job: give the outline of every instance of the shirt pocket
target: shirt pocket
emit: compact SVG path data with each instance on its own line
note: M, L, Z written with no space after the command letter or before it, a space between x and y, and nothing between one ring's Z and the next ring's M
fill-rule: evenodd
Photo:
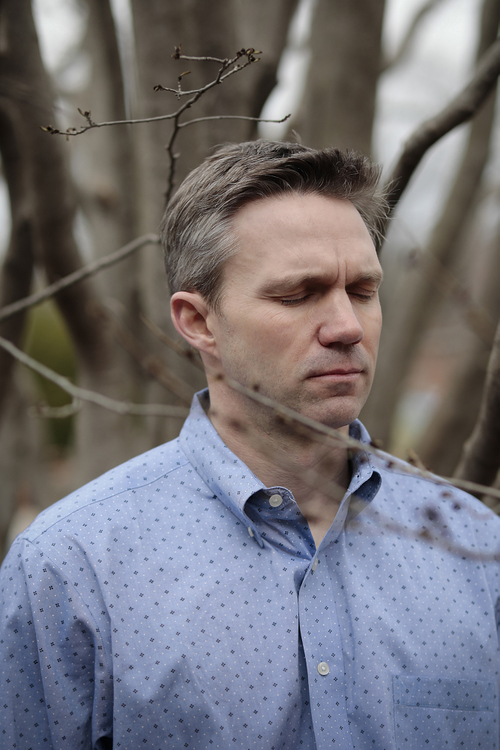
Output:
M394 675L393 682L395 733L397 750L428 747L433 750L472 750L479 747L485 750L498 749L497 700L497 685L486 681L459 679L438 678L410 675Z

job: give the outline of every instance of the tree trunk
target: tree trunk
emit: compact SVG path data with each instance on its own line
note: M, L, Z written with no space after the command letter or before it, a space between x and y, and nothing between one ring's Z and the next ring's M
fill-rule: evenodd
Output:
M277 69L287 41L289 26L298 5L298 0L275 0L271 3L267 0L255 0L251 3L241 0L236 1L236 35L238 48L254 47L259 52L260 62L244 72L247 97L248 116L259 117L266 101L277 82ZM257 135L257 124L249 125L248 140L254 139Z
M180 103L172 94L152 90L157 83L176 88L178 75L187 70L192 72L182 78L183 89L193 90L213 79L219 67L218 63L201 63L171 60L175 45L182 45L183 54L200 56L207 55L223 58L232 57L241 46L260 46L260 40L274 43L265 72L266 79L274 78L285 36L277 31L281 20L277 10L283 9L287 23L294 5L289 2L277 2L273 12L268 8L264 17L258 16L265 6L262 1L244 4L223 0L207 3L200 0L187 0L181 4L162 0L152 0L147 5L139 0L132 0L137 59L139 95L136 116L155 116L175 111ZM165 193L169 168L165 147L170 137L172 125L169 121L143 125L136 133L140 150L142 231L154 231L158 225L165 206ZM222 142L247 140L255 134L255 124L244 120L216 120L184 128L174 146L180 158L176 163L176 184L208 155L212 147ZM200 99L192 110L188 110L184 119L207 116L232 115L255 116L260 106L258 85L260 62L229 79ZM173 338L179 338L170 321L168 288L161 258L150 253L143 259L141 304L146 313ZM168 359L175 372L195 388L203 387L205 380L189 363L172 354ZM151 419L150 433L155 444L177 435L180 423ZM264 18L269 26L255 42L248 38L250 31L262 25ZM148 399L153 400L165 399L154 385ZM155 347L155 342L150 338L147 345ZM265 49L261 59L268 60ZM247 24L248 34L242 27Z
M15 106L4 96L0 94L0 150L10 198L12 224L10 242L0 276L0 306L5 306L28 295L31 287L33 269L34 241L33 223L34 219L34 205L30 187L29 173L30 169L29 158L23 148L23 140L20 135L24 125ZM4 406L9 387L12 369L14 363L10 355L1 349L0 354L0 416ZM0 335L19 346L24 326L25 314L21 313L0 324ZM0 56L0 76L2 73L2 60Z
M466 443L458 466L455 473L455 477L490 486L496 478L500 465L500 324L499 324L489 362L481 406L477 422L470 438Z
M475 336L453 375L453 379L442 398L437 410L416 448L418 454L425 465L431 470L444 476L451 476L456 468L465 441L472 431L478 415L488 362L489 348L484 340ZM500 234L496 235L489 249L489 257L486 261L488 272L478 295L484 310L490 317L493 332L496 321L500 319L500 296L498 292L498 280L500 276ZM482 238L472 235L467 242L467 247L477 247ZM475 253L474 261L481 262Z
M101 257L128 243L139 234L135 132L131 126L116 126L87 133L72 140L71 145L80 202L91 232L93 257ZM110 396L127 401L141 401L144 397L148 376L117 340L117 327L125 327L130 337L139 337L142 327L139 318L140 254L136 253L101 274L94 281L102 303L102 320L107 330L107 343L110 366L98 388L107 387ZM125 88L115 26L109 0L88 0L88 24L82 46L89 56L92 68L88 90L74 94L73 98L81 109L91 111L93 118L99 121L113 121L126 119ZM133 417L110 415L98 407L88 404L77 417L77 445L82 447L82 478L95 476L112 464L149 447L144 421ZM110 430L116 434L111 444L117 447L113 459L94 436L102 431L107 435ZM154 253L155 249L149 247L141 252ZM85 386L91 387L91 381L84 377Z
M369 156L372 148L372 134L377 84L381 63L381 37L385 0L318 0L314 15L311 35L312 43L312 53L306 89L299 115L292 125L304 144L317 148L330 146L355 149Z
M29 0L3 0L1 8L4 46L0 62L2 66L2 95L17 112L17 120L24 124L16 129L20 149L29 164L29 184L27 193L33 201L30 207L34 238L35 260L43 268L49 283L81 267L81 261L73 230L76 207L75 194L67 163L68 144L63 138L42 132L41 127L54 122L52 86L42 63ZM79 357L80 375L86 387L118 396L123 379L121 370L116 363L106 314L94 290L94 284L87 280L57 295L56 300L70 330ZM115 415L102 411L99 415L99 426L95 423L82 449L78 467L81 472L80 480L102 472L131 452L130 441Z
M393 306L398 312L390 319L386 320L380 351L379 364L371 395L362 415L368 427L385 445L389 444L394 411L403 389L406 377L423 336L433 318L440 298L427 273L418 274L412 273L406 281L400 282L397 293L403 304ZM474 201L488 157L495 109L492 96L472 122L466 148L451 191L429 242L425 255L433 260L433 265L451 266L460 246L460 238L470 217ZM481 57L485 49L495 40L500 18L500 3L496 0L484 0L480 38L477 57Z

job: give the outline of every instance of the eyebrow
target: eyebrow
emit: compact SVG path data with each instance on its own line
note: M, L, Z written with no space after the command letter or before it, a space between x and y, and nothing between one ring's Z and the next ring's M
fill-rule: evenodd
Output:
M265 283L259 291L262 295L281 294L301 285L305 285L314 284L321 285L325 284L325 276L312 274L310 275L297 274L270 280ZM380 285L383 279L383 273L378 271L360 273L347 284L348 287L359 283L371 283L375 285Z
M383 279L383 272L379 271L374 271L360 274L352 281L347 285L349 286L356 283L360 283L367 282L375 284L380 284Z

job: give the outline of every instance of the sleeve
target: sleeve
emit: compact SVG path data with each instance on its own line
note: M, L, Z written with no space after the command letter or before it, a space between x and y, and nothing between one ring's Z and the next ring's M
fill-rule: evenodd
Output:
M21 750L61 750L65 749L93 750L107 745L105 738L112 737L112 703L111 670L106 658L101 634L88 605L82 600L74 583L70 582L52 561L29 542L18 539L7 556L0 575L0 704L2 708L2 719L0 723L0 747Z

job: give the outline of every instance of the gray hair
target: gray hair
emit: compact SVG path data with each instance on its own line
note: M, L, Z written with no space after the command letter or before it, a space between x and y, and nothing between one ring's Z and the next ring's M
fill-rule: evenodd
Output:
M224 261L238 252L238 245L232 229L232 220L238 209L248 202L287 193L309 194L316 193L324 196L349 200L359 212L377 246L379 239L379 227L387 209L383 194L379 187L380 169L366 157L356 153L332 148L316 150L298 144L258 140L250 142L223 145L187 176L167 206L160 228L161 241L164 249L166 269L171 293L182 290L199 292L209 307L216 310L220 302Z

